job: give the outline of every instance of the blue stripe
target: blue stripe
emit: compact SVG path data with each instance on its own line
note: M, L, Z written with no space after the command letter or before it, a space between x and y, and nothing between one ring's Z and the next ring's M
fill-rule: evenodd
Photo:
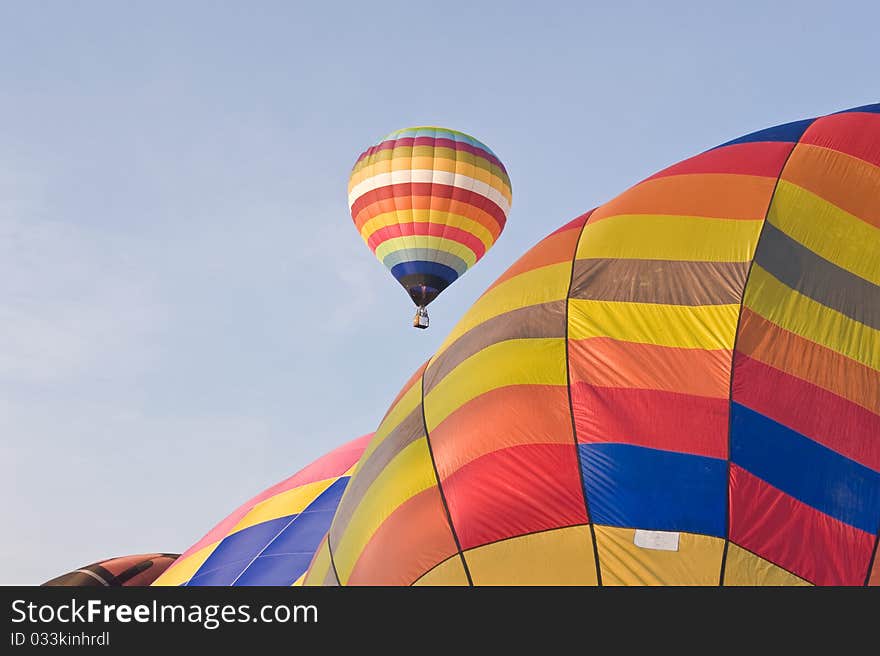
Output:
M222 563L213 569L206 571L199 570L185 585L188 586L230 586L231 584L252 559L250 558L246 558Z
M305 572L309 565L313 554L294 553L296 554L283 554L270 556L262 555L254 561L242 575L235 581L235 586L290 586Z
M840 521L872 534L876 533L880 519L880 474L820 444L765 416L737 403L731 403L731 461L792 497ZM869 439L880 439L880 436L866 436Z
M242 570L265 546L273 538L297 515L289 515L248 527L225 537L205 561L190 581L190 585L230 585ZM235 568L229 569L230 563L241 563Z
M725 460L647 448L633 445L600 443L579 445L585 489L593 523L604 525L687 532L717 536L726 535L727 464Z
M836 113L850 113L854 112L873 113L880 113L880 104L870 104L866 105L849 109Z
M435 262L417 261L399 263L392 268L391 272L394 277L399 280L405 275L416 274L423 274L437 276L450 284L458 278L458 273L453 269L449 267Z
M458 276L462 275L468 268L467 263L461 258L447 251L437 251L436 249L420 248L404 248L391 252L383 258L382 264L393 271L393 267L406 262L421 261L428 261L420 259L427 257L436 257L436 259L443 259L447 263L434 262L452 268Z
M796 143L800 138L809 126L815 119L807 119L780 125L754 132L724 143L715 148L719 148L735 144L758 142L789 142Z
M287 528L273 540L236 581L234 585L290 585L304 572L321 541L326 534L334 516L334 510L326 510L317 512L304 512L298 515Z

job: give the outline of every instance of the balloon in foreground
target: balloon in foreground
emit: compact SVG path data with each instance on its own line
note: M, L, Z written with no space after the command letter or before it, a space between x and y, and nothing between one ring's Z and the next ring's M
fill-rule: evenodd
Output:
M328 537L306 575L305 583L379 584L786 585L880 585L880 297L880 105L872 105L751 133L665 169L552 233L522 257L471 307L431 359L415 374L389 409L338 508Z
M418 308L413 326L427 329L428 321L426 306L482 257L498 238L504 228L511 203L511 184L504 165L486 145L464 133L439 127L414 127L395 131L362 153L353 167L347 188L351 215L364 241L407 292Z
M113 558L91 564L52 579L41 585L48 586L65 586L82 587L103 586L107 587L130 586L148 586L170 566L179 555L170 553L149 553Z
M320 542L325 536L331 520L354 467L372 435L367 434L340 447L312 463L289 478L269 488L248 501L219 523L205 536L181 555L173 565L153 585L222 586L266 585L271 586L287 586L296 584L305 571Z

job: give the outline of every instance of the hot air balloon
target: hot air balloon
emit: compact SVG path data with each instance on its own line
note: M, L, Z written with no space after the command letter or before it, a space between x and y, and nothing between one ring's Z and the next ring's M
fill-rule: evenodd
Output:
M320 542L325 536L334 512L354 466L372 436L371 432L347 443L315 461L292 476L253 497L219 523L201 539L183 553L169 569L152 584L159 586L244 586L248 585L287 586L298 584Z
M426 364L407 383L383 419L340 504L324 544L306 575L305 584L382 585L880 585L880 266L880 103L750 133L667 168L552 233L522 257L477 300Z
M406 291L418 309L412 325L418 328L428 328L427 305L479 260L496 241L504 228L511 203L511 184L504 165L486 145L462 132L433 126L407 128L393 132L361 154L354 166L349 179L348 194L351 216L364 241Z
M148 586L172 564L179 554L167 553L149 553L112 558L94 563L54 578L42 584L44 586L92 587Z

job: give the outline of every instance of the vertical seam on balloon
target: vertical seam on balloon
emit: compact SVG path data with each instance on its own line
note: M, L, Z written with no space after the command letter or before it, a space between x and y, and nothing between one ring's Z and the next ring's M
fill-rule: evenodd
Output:
M328 528L327 539L327 547L331 565L333 572L335 578L338 586L342 587L342 582L335 564L335 560L333 554L330 539L330 531ZM308 568L306 571L308 572ZM332 529L332 523L331 526Z
M749 279L757 256L761 238L769 218L769 214L782 176L790 158L799 143L802 136L817 119L813 119L792 145L783 162L776 177L769 199L755 244L755 248L748 266L739 304L739 309L731 352L729 385L728 394L728 424L726 468L727 472L725 495L725 539L720 566L718 587L723 587L726 573L726 564L730 541L731 523L731 495L730 491L731 485L732 420L732 400L735 372L735 363L736 349L740 332L740 327Z
M566 385L573 440L581 490L590 533L594 557L598 586L602 586L602 581L595 527L587 496L584 477L583 464L581 457L574 412L571 387L569 323L570 296L573 284L575 264L580 242L584 231L595 209L595 207L586 217L576 240L571 260L570 278L565 300L565 349Z
M878 544L880 544L880 524L878 524L878 528L877 533L875 537L874 545L871 556L869 560L866 574L863 585L866 587L869 585L874 564L878 548Z
M453 521L450 513L434 456L426 420L425 406L424 377L430 365L430 361L424 368L420 377L421 393L421 411L426 441L440 497L450 530L456 546L469 586L474 586L473 582L459 538L455 529Z

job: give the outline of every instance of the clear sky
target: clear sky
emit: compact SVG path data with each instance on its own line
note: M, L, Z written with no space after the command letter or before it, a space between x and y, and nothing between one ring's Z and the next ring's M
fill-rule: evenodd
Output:
M0 559L0 583L35 584L105 557L153 551L183 551L241 502L351 438L373 430L404 381L432 353L474 299L523 252L547 233L666 165L755 129L877 101L880 4L874 1L602 2L266 2L126 2L0 1ZM396 128L430 123L465 131L488 144L507 166L514 190L507 228L486 257L431 305L431 329L413 330L411 301L361 241L348 212L345 185L358 153Z

